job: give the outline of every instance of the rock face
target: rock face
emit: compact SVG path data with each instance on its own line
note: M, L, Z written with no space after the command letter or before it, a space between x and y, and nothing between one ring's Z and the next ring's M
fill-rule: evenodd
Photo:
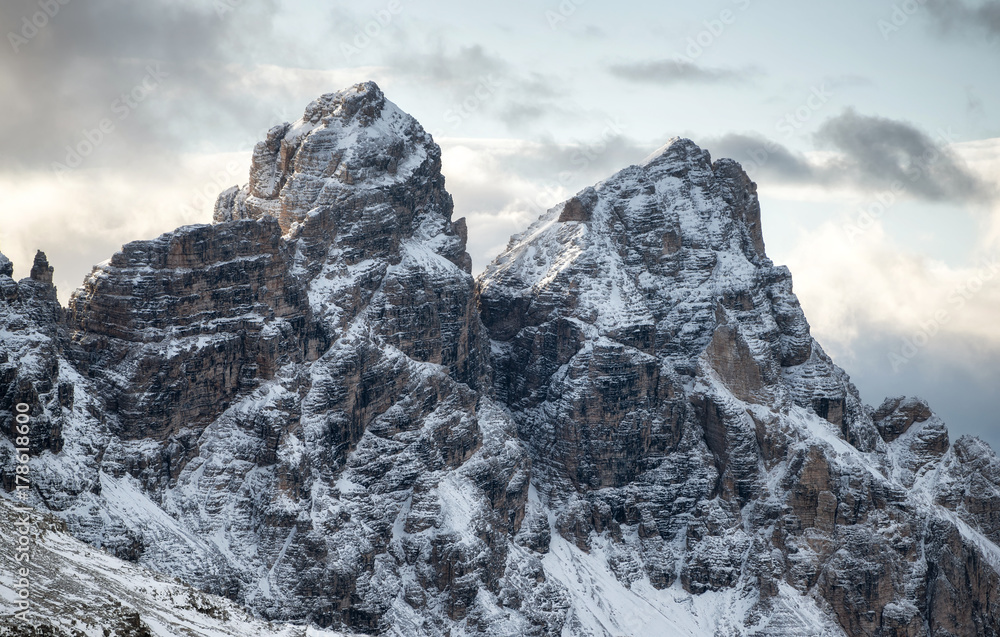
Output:
M26 508L21 511L5 499L0 499L0 522L4 529L25 529L31 545L29 572L31 609L26 622L21 615L18 578L5 578L0 584L0 633L12 637L34 637L38 635L105 635L109 637L177 637L181 635L196 635L204 637L290 637L303 635L301 626L278 625L252 616L232 601L204 594L165 575L151 572L138 565L117 559L68 535L64 523L56 517ZM22 554L12 541L0 544L0 566L4 573L14 574L27 565L17 557ZM310 630L309 637L345 637L341 632Z
M480 391L489 375L488 341L482 333L463 222L451 222L452 203L440 174L440 149L413 119L388 102L374 83L319 98L296 124L278 127L256 148L250 186L221 194L215 225L185 227L154 240L132 243L93 271L72 298L64 322L30 326L52 357L38 380L14 378L6 386L27 388L3 405L10 411L17 399L41 407L37 419L70 420L74 430L60 454L38 457L37 500L66 520L73 533L120 556L181 578L209 592L228 596L271 618L303 620L371 631L415 621L433 635L484 610L478 598L498 593L508 554L507 537L518 529L528 489L529 462L503 409ZM79 399L65 406L52 397L62 376ZM37 277L18 285L36 297L52 287ZM5 477L13 481L13 449L7 449ZM4 313L15 321L22 304L10 303ZM278 164L273 149L286 148Z
M648 158L547 212L474 281L463 220L455 221L440 169L440 149L420 126L368 82L315 100L299 121L273 128L255 150L248 184L221 193L212 225L192 226L126 247L92 272L64 310L57 304L45 255L37 256L30 278L14 283L9 260L0 260L0 472L6 492L16 494L15 405L31 407L32 504L59 517L73 535L126 559L240 603L266 618L405 637L452 635L999 635L1000 462L986 444L966 437L950 443L945 425L919 399L893 398L872 410L811 336L786 268L774 266L765 253L756 187L735 161L712 159L689 140L675 140Z

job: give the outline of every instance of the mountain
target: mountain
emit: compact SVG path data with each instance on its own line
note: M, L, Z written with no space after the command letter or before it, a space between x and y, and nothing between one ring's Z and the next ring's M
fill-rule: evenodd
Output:
M25 565L17 559L19 553L14 543L0 543L0 560L4 575L0 580L0 634L27 637L33 635L72 635L76 637L102 637L106 635L126 635L132 637L178 637L196 635L207 637L239 637L249 635L264 637L343 637L343 633L307 628L288 624L278 625L250 616L248 612L231 601L205 594L164 575L152 573L136 564L120 560L67 534L60 519L28 509L27 520L31 542L30 588L34 616L47 619L36 627L17 618L20 587L14 584L21 578L15 574ZM5 499L0 499L0 523L7 530L25 522L25 514Z
M944 425L920 399L898 397L872 409L814 339L792 289L791 274L766 257L756 186L734 160L713 159L690 140L675 139L647 158L555 207L512 242L478 279L472 278L464 219L453 220L438 147L418 123L367 82L313 101L299 121L273 128L255 148L248 184L221 193L212 225L187 226L150 241L131 242L89 275L64 309L58 305L46 256L38 254L30 277L15 283L9 261L0 258L0 473L8 499L17 496L14 407L30 405L31 505L63 523L68 534L134 565L107 567L100 577L174 577L208 595L224 596L264 620L402 637L457 635L846 635L1000 635L1000 461L986 444L970 437L951 442ZM130 606L137 615L164 613L162 596ZM52 562L61 571L85 567L66 560Z

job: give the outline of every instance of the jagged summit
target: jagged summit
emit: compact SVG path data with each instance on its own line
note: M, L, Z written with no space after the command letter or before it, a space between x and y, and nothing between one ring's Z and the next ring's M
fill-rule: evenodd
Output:
M32 277L14 283L10 263L0 258L0 479L10 498L20 462L12 406L27 403L32 424L30 504L58 516L73 535L118 556L242 604L266 619L302 622L358 633L402 636L791 636L950 637L1000 634L1000 461L987 445L969 437L950 442L944 423L919 399L894 398L873 409L812 337L787 271L765 256L756 187L734 160L718 159L682 138L546 212L475 280L471 277L463 219L454 221L436 144L369 82L315 100L299 121L274 128L256 148L248 185L221 194L215 221L129 244L90 273L64 316L55 300L47 259L38 256ZM121 612L93 603L110 571L98 569L71 596L152 634L167 635L161 617L195 618L202 607L139 589ZM83 564L57 547L66 540L51 536L44 547L50 564ZM162 591L141 568L128 575ZM14 598L0 581L0 612Z
M32 268L30 274L31 279L44 284L52 284L54 268L49 265L47 258L44 252L38 250L35 255Z
M722 160L712 164L708 153L689 140L676 138L641 164L630 166L545 213L523 233L512 238L509 247L490 264L479 280L484 293L484 313L491 315L490 298L501 288L505 306L511 294L532 298L536 308L540 303L572 304L592 322L623 330L624 323L652 325L655 313L648 306L663 296L679 300L687 296L693 277L712 280L712 285L698 281L711 295L750 283L760 269L772 266L764 251L756 186L735 161ZM574 295L567 294L564 285L575 279ZM775 276L787 279L787 274L777 270Z
M652 152L637 165L644 166L661 161L682 158L686 161L704 161L711 164L709 151L700 148L692 139L676 136L671 138L664 144Z
M490 265L484 283L491 284L498 270L544 267L540 255L567 250L576 254L585 243L597 251L609 249L610 245L599 246L602 241L610 242L616 252L631 252L630 260L638 259L656 269L661 264L693 256L691 251L680 252L685 245L707 258L709 252L722 251L737 255L755 265L768 264L760 224L760 211L756 185L735 161L727 159L712 162L709 153L688 139L674 138L639 164L630 166L545 213L523 233L512 238L507 250ZM530 236L533 247L530 266L522 260L516 264ZM562 228L564 222L585 222L587 229ZM568 263L565 259L555 258L560 269Z
M273 127L254 150L248 185L242 188L231 188L220 195L215 212L215 221L274 216L285 233L319 207L351 205L346 200L362 196L371 199L396 187L420 180L444 183L440 173L440 149L416 120L388 101L375 83L365 82L337 92L323 95L308 105L301 120ZM450 215L450 200L442 201L441 212Z

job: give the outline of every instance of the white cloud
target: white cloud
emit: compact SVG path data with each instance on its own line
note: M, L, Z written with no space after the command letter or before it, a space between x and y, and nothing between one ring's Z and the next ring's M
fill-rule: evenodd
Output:
M44 250L55 269L55 282L64 303L94 265L108 258L126 242L152 238L182 225L210 222L216 194L227 186L246 182L250 158L249 150L245 152L181 156L180 161L170 169L122 171L115 168L79 169L60 178L48 171L0 175L0 205L4 211L0 235L0 250L15 263L15 277L27 276L36 249Z
M466 216L469 228L469 252L473 259L474 272L481 271L506 246L511 235L522 231L546 210L567 199L580 190L612 174L605 165L612 157L633 155L631 161L639 161L646 151L631 148L626 144L616 145L582 144L578 143L562 144L511 139L440 138L443 168L448 189L455 201L455 217ZM627 161L614 169L625 168Z
M878 221L864 234L850 238L842 225L828 221L814 231L803 234L798 244L785 259L794 274L796 290L817 336L836 348L849 349L852 343L867 331L890 332L906 335L919 332L931 321L941 322L940 332L954 334L1000 342L994 318L1000 310L1000 258L988 258L979 264L957 267L912 251L894 241ZM947 319L934 319L942 311L947 313Z
M1000 346L1000 333L996 328L996 318L1000 313L1000 210L969 208L951 213L972 215L976 223L991 229L981 234L977 244L966 246L966 262L956 263L930 257L917 246L909 246L889 232L883 218L875 217L866 220L859 229L858 206L875 201L853 192L826 192L828 200L835 195L846 211L800 234L794 245L782 255L793 273L796 291L817 337L836 354L852 357L854 345L873 333L896 336L899 340L934 331L936 336L964 339L992 346ZM953 149L966 161L970 170L992 185L1000 178L1000 138L953 145ZM769 196L814 201L818 193L811 189L770 189ZM946 222L938 241L949 240Z

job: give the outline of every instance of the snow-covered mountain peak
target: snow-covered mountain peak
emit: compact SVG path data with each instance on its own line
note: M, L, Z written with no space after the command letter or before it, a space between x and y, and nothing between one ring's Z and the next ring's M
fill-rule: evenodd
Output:
M357 116L359 123L363 126L369 126L382 116L382 111L387 101L384 94L375 82L369 81L356 84L345 89L322 95L307 106L302 119L314 123L325 117L337 117L345 121L349 121Z
M690 139L681 137L672 137L665 144L655 150L638 164L644 167L656 164L703 164L710 167L711 161L709 152L701 148Z
M986 444L967 437L950 442L944 423L921 400L894 398L872 409L812 337L787 270L765 257L756 187L739 166L681 138L549 211L510 244L476 283L469 272L464 222L454 221L436 144L370 82L317 98L299 121L274 128L256 148L248 185L222 193L215 222L128 244L89 276L65 313L57 304L47 260L40 255L30 277L15 283L9 262L0 257L0 480L11 499L21 463L12 405L29 404L31 486L23 500L62 519L72 534L111 553L238 602L267 619L311 623L352 633L409 637L802 635L926 637L1000 635L1000 461ZM93 570L75 547L42 539L39 554L56 569L94 572L86 597L114 578L113 595L132 598L128 622L205 623L187 591L163 586L138 569ZM13 600L10 579L0 582L0 606ZM155 593L129 597L126 578Z
M377 195L400 186L413 187L414 182L427 182L444 187L440 172L440 149L418 122L387 99L375 83L365 82L318 98L309 104L300 120L273 127L254 150L248 185L230 188L219 195L214 216L216 222L270 216L278 220L283 232L287 234L314 212L325 207L345 205L345 200L361 196L370 201L388 197Z
M709 154L688 139L675 138L645 161L628 167L548 211L523 233L514 237L507 249L490 264L480 279L487 305L494 291L534 298L534 308L565 305L589 323L617 331L625 324L652 324L661 311L652 309L666 299L691 301L693 292L708 301L723 291L748 290L763 270L773 267L764 252L756 187L736 161L725 160L712 163Z

